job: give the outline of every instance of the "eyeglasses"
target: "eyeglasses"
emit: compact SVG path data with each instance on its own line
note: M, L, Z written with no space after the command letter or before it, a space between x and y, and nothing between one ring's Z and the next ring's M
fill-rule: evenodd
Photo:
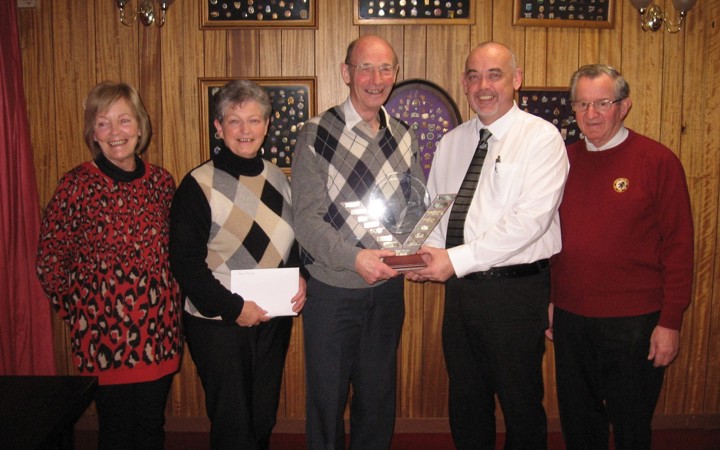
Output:
M574 112L586 112L591 105L596 112L606 112L610 109L612 105L616 103L620 102L625 98L620 98L613 100L603 99L590 102L575 101L571 102L571 106Z
M367 63L358 65L352 64L348 64L346 65L355 69L356 74L363 75L372 75L376 70L383 77L389 78L395 76L398 69L398 65L382 65L377 67L372 64Z

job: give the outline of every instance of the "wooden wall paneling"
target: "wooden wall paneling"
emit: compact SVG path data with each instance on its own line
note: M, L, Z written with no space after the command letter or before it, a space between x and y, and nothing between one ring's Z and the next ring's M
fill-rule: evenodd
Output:
M230 41L232 33L224 29L214 29L210 30L205 30L202 35L203 41L203 56L204 63L203 77L227 77L231 76L229 63L231 60L229 51Z
M578 63L576 69L583 65L587 64L602 63L607 64L606 59L600 56L604 38L608 33L606 29L599 29L580 29L578 39ZM572 74L568 74L563 86L569 86L569 80Z
M282 57L282 65L281 76L293 76L310 77L315 76L315 30L283 30L282 35L281 49Z
M683 149L692 141L696 141L695 145L702 147L702 135L686 136L684 108L682 98L685 85L700 86L705 75L700 71L687 74L688 78L684 79L683 67L685 63L685 45L692 49L703 42L685 42L685 33L671 34L666 33L664 37L662 86L658 88L662 103L662 123L667 124L661 128L660 140L682 158ZM707 326L709 319L708 311L709 305L705 295L694 295L695 299L685 314L685 327L694 330L691 337L687 337L687 332L683 330L681 344L681 350L675 363L669 367L666 373L664 389L657 410L670 411L683 408L685 404L695 405L692 409L696 410L701 405L698 401L701 393L696 390L688 392L686 384L690 379L701 380L705 379L705 370L688 370L688 363L692 360L699 361L707 359L707 335L698 331ZM706 286L700 283L695 286L694 292L704 291ZM700 102L698 111L705 109L704 102ZM691 196L695 196L696 189L690 184L692 191ZM690 167L686 165L686 173L689 178ZM705 114L696 116L700 121ZM701 244L695 248L705 247ZM692 51L686 55L691 57Z
M473 48L483 42L495 39L493 32L494 7L503 8L506 6L495 6L493 0L476 0L473 5L475 9L475 16L476 20L474 25L470 27L470 48Z
M405 309L405 318L398 352L397 389L397 417L407 418L422 417L422 400L423 358L424 354L423 349L424 326L423 317L423 292L424 284L405 281L404 293Z
M630 8L623 8L624 17L622 32L622 65L619 69L630 84L631 96L633 103L632 108L625 122L631 128L656 140L660 140L661 108L661 96L663 61L662 55L664 34L659 33L644 32L636 21L627 19L628 15L634 18L637 12Z
M714 241L710 239L702 241L703 261L702 267L709 266L707 278L696 284L696 292L701 284L709 306L710 319L708 324L706 374L702 405L699 412L706 414L720 414L720 260L717 256L720 251L720 189L717 182L720 177L720 127L717 120L720 115L720 79L715 72L720 65L720 31L717 25L717 19L720 15L720 2L711 2L705 1L697 4L686 24L686 50L692 45L692 51L686 51L686 73L702 70L704 77L701 83L686 82L684 86L683 99L684 110L701 101L705 104L704 113L694 129L687 129L683 136L683 150L681 155L684 161L687 155L693 155L699 148L706 156L706 161L700 161L706 168L702 178L706 186L706 192L710 199L703 206L707 206L709 210L706 217L711 218L714 210L714 221L708 220L702 223L696 223L695 230L715 230ZM686 137L698 135L703 136L703 145L699 147L695 146L695 142L684 143ZM693 175L700 174L693 163ZM697 216L699 205L694 209Z
M161 66L162 90L161 99L162 111L161 115L165 120L164 127L157 132L162 133L163 153L163 165L179 182L189 170L198 165L208 157L201 148L200 134L200 106L198 90L198 77L204 76L204 60L203 33L199 29L196 21L200 14L199 10L201 6L199 2L175 2L171 8L169 18L162 30L161 49L162 57Z
M163 143L162 134L156 131L166 126L162 116L162 56L161 47L162 29L155 27L144 27L138 29L139 39L139 48L134 52L130 52L123 57L128 61L136 60L140 62L139 75L139 80L135 83L150 117L153 133L149 147L143 156L145 160L156 165L163 166Z
M403 67L398 79L399 81L417 78L422 79L426 79L426 68L428 60L435 61L434 55L429 55L427 49L427 26L410 25L404 27L403 38L402 55L397 55L403 60Z
M684 80L683 75L685 44L684 34L679 33L675 35L666 34L663 45L661 84L658 88L661 98L660 107L663 116L660 123L671 124L660 128L659 140L679 156L681 151L680 144L680 139L684 129L682 113L682 97Z
M614 28L608 30L600 36L600 47L597 57L602 62L619 69L622 67L622 60L624 48L622 44L624 39L623 30L626 23L635 24L639 29L639 16L637 11L632 6L629 1L619 1L615 3L614 22ZM623 13L627 8L630 12L627 14ZM631 54L635 54L634 50Z
M96 75L94 71L97 66L95 40L94 2L82 2L72 7L72 14L68 14L68 5L52 2L52 31L54 62L53 73L56 90L54 135L55 149L58 153L59 176L82 162L90 159L91 155L82 138L83 122L82 103L91 87L97 83Z
M273 76L276 77L282 73L282 64L283 60L282 47L282 30L273 29L275 30L263 30L259 31L258 36L259 75L265 77Z
M492 3L491 25L492 33L492 40L503 44L510 48L516 54L518 61L525 61L525 49L526 27L512 25L513 21L513 1L494 0Z
M158 49L145 49L140 44L143 35L148 34L143 32L145 28L137 21L128 27L120 23L118 9L113 2L97 2L92 20L95 24L94 35L90 40L87 35L83 39L95 42L95 52L98 63L94 68L97 81L121 81L129 83L137 89L141 97L145 101L145 93L139 84L140 79L140 67L152 60L151 52L157 54ZM87 92L93 86L87 86ZM143 44L150 44L146 40Z
M568 81L571 75L578 67L579 31L575 28L552 28L548 30L547 41L547 76L546 85L553 86L563 87L568 85Z
M620 70L621 66L621 41L622 15L616 10L613 29L598 29L596 28L579 30L578 54L578 61L577 68L583 65L597 63L610 65ZM570 73L565 81L565 85L569 85L569 80L572 74Z
M466 59L471 49L470 42L470 27L450 26L427 26L427 55L428 61L426 73L426 78L444 88L462 111L470 115L461 84L461 75L464 69ZM467 120L467 114L463 120Z
M720 90L715 70L720 59L720 47L708 39L709 33L717 33L713 19L697 10L699 20L689 23L685 31L683 91L681 95L682 112L681 159L684 163L689 182L695 222L696 271L693 300L686 315L681 336L681 352L676 363L671 366L667 378L666 388L672 395L668 400L667 411L681 410L697 413L704 412L706 390L717 391L718 380L717 363L714 367L715 377L710 376L712 355L709 351L713 343L710 339L713 335L709 328L717 303L713 304L713 297L717 298L717 261L718 237L716 232L718 223L718 177L720 169L718 128L715 122L718 111L718 103L709 99ZM696 29L693 34L687 30Z
M318 91L317 96L318 107L317 112L321 112L344 101L348 94L348 89L345 85L340 74L340 64L343 62L348 44L359 36L359 26L352 25L353 15L351 2L334 2L326 0L318 0L318 21L322 25L316 32L316 71Z
M260 61L261 57L259 49L260 45L260 41L259 30L247 29L236 29L228 32L228 52L226 56L230 69L230 76L235 78L240 77L256 77L260 76Z
M445 297L444 284L428 282L424 284L422 303L424 307L422 379L422 417L429 418L442 418L448 416L448 379L442 349L442 326Z
M557 399L556 378L554 350L554 345L552 341L545 339L546 351L543 361L543 370L544 392L543 404L545 405L546 413L549 420L559 420L559 412Z
M553 65L557 63L556 58L551 59L547 57L548 54L553 55L554 53L548 51L548 37L550 33L547 28L539 27L526 27L525 32L526 40L525 38L524 60L517 60L518 66L523 72L523 86L549 86L547 79L547 71L548 65Z

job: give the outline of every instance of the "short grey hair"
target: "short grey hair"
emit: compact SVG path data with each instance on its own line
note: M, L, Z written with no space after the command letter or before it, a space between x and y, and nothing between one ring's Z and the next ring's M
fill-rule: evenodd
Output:
M244 79L240 79L229 82L220 88L213 98L213 118L222 123L224 117L225 111L229 108L242 104L247 101L256 101L260 106L261 112L265 120L269 119L272 112L272 105L269 97L266 91L256 83L252 81Z
M615 82L615 99L621 99L628 98L630 93L630 88L628 83L618 70L610 66L602 64L589 64L581 67L573 74L570 80L570 95L571 101L575 101L576 88L578 80L583 77L587 78L594 79L604 74L609 76Z

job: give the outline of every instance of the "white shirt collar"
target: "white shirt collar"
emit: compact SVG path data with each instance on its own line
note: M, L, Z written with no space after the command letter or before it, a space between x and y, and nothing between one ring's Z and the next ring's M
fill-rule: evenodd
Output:
M515 117L520 111L520 110L514 101L512 108L502 116L489 125L484 125L477 115L475 116L476 122L476 132L479 133L481 129L486 128L492 133L491 139L501 139L504 134L510 130L515 122Z
M609 149L614 147L625 141L624 140L628 137L629 133L627 129L623 125L613 138L611 138L607 143L600 147L596 147L585 138L586 146L589 151L601 151Z
M346 124L349 128L353 128L361 122L363 122L366 127L369 126L364 121L355 108L349 96L348 96L341 106L341 109L344 115ZM382 116L379 119L381 128L388 123L387 116L388 118L387 112L382 105L379 114Z

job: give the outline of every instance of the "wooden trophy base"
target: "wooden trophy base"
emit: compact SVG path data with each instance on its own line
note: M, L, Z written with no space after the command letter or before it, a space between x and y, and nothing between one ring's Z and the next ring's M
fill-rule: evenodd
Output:
M413 254L409 255L383 257L383 262L392 268L400 272L413 270L414 269L426 267L425 263L421 256L417 254Z

